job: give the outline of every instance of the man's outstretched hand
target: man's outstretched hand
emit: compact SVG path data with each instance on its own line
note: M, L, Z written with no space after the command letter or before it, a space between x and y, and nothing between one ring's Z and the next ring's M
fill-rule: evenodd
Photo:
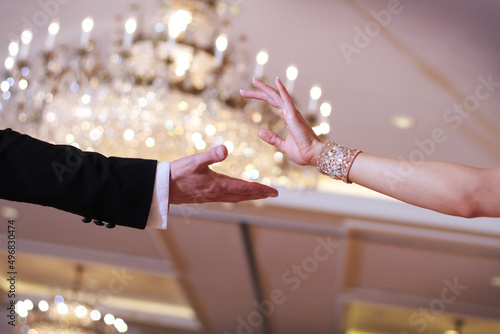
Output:
M170 203L175 204L201 203L212 202L237 202L250 200L263 199L269 197L277 197L279 192L275 189L258 183L248 182L217 173L210 169L209 165L225 160L228 155L227 148L222 145L200 153L174 160L171 164Z

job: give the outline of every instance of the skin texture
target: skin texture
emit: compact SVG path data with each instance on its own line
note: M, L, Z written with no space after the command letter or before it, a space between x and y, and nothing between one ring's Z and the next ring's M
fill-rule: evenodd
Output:
M222 145L201 153L189 156L171 162L170 204L177 204L199 203L214 202L236 202L260 199L278 196L278 191L275 189L262 184L252 182L248 182L217 173L210 169L209 166L214 163L221 162L229 155L226 147Z
M475 217L500 217L500 168L480 169L449 162L431 161L415 161L410 164L411 168L402 168L403 164L408 163L402 160L370 154L362 152L358 155L353 164L349 173L349 180L363 186L411 204L446 214L470 218ZM278 109L282 118L286 124L289 132L285 139L267 129L261 129L258 134L261 139L274 146L287 155L289 159L297 164L316 166L316 159L324 143L313 131L297 109L281 81L278 77L275 82L276 89L255 79L252 81L258 91L240 91L243 97L266 101L274 107Z

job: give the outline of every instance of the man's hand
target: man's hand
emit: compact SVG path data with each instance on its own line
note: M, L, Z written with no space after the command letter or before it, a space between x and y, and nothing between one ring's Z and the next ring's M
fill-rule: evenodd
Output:
M258 183L247 182L214 172L209 167L209 165L225 160L228 154L227 148L222 145L200 153L185 157L172 162L171 167L170 202L172 204L203 203L208 202L237 202L249 200L263 199L269 197L277 197L279 192L275 189Z

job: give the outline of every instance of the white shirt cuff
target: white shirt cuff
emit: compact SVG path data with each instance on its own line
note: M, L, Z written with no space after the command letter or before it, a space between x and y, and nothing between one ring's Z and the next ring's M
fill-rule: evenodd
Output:
M158 162L153 193L153 197L146 227L150 228L167 229L167 221L169 210L169 193L170 171L170 162L166 161L162 162Z

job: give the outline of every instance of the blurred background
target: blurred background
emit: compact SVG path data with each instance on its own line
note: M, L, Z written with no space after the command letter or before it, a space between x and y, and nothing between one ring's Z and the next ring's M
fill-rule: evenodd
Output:
M368 152L405 159L400 175L404 175L421 160L445 160L478 167L497 167L500 163L500 57L500 1L342 1L310 0L133 1L3 0L0 6L1 29L0 38L0 124L45 140L112 155L171 160L223 143L231 150L230 158L213 169L241 178L273 185L280 190L279 198L233 205L172 206L167 230L106 229L80 223L81 217L43 207L0 200L2 267L0 271L1 333L230 333L467 334L500 333L500 218L462 219L419 209L354 185L347 185L318 175L314 169L293 167L284 156L258 139L255 132L263 127L287 134L276 112L264 104L239 98L239 89L250 89L253 75L271 83L278 75L290 90L299 108L320 136ZM16 227L15 297L10 296L8 247L9 225ZM11 300L16 303L16 326L8 325Z

